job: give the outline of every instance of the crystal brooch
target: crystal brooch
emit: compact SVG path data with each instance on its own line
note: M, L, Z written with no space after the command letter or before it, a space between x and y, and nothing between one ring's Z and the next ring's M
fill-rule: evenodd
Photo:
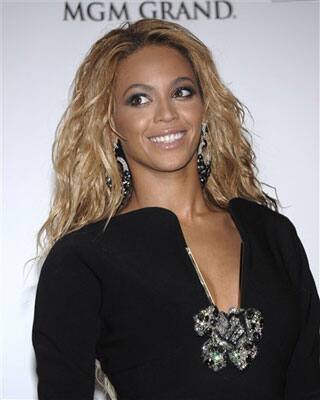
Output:
M202 360L207 366L215 371L223 369L229 362L240 370L244 370L247 366L256 356L258 351L257 344L260 340L262 336L263 324L263 317L260 311L254 308L241 308L231 307L227 313L220 310L213 304L197 313L193 318L195 323L194 328L196 332L199 336L209 336L209 338L202 346Z

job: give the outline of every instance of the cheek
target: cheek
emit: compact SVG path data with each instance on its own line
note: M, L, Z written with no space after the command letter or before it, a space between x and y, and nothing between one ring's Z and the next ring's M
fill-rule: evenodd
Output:
M201 101L197 102L193 102L187 105L186 104L182 107L180 109L180 114L184 120L190 124L191 125L200 125L203 119L203 105Z
M150 112L144 112L140 109L138 113L136 109L129 108L125 108L119 108L117 113L116 113L114 118L116 129L123 135L127 137L129 136L132 137L136 134L140 133L148 124L150 117Z

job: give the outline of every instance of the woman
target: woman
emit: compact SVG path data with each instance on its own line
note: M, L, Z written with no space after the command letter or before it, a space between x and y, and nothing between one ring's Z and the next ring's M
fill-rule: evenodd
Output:
M244 107L221 82L209 51L199 39L177 24L151 19L136 22L111 31L95 43L77 72L71 102L61 121L54 147L54 165L56 173L56 189L50 215L39 233L39 239L45 234L46 257L38 284L32 337L37 361L39 399L93 399L96 359L113 385L119 399L173 400L232 399L320 399L319 334L319 299L303 247L292 223L278 212L278 202L264 193L256 175L255 158L244 127Z

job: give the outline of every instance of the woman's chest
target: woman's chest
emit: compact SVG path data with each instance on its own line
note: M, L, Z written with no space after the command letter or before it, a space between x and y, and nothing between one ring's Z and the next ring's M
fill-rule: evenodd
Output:
M137 371L151 371L171 362L181 366L193 365L192 369L207 377L201 357L202 347L207 339L198 335L195 330L194 315L211 304L183 243L171 241L171 245L161 246L159 242L150 241L143 251L140 246L131 247L105 258L105 273L103 281L104 302L103 313L106 326L104 341L105 351L109 358L108 365L109 370L114 372L137 367ZM284 384L286 371L298 333L298 324L296 299L282 272L283 266L274 259L271 253L253 243L247 244L247 250L243 259L243 280L242 307L253 307L261 311L264 318L263 335L258 347L258 354L246 371L240 371L232 365L228 365L225 372L220 374L220 378L212 371L208 371L208 381L214 379L232 381L235 386L237 381L241 382L245 374L247 382L264 384L264 382Z
M105 315L112 330L121 336L121 330L127 334L131 331L141 335L147 333L156 336L168 337L168 328L172 335L172 343L180 338L182 334L195 335L193 316L205 307L211 304L209 298L187 251L186 244L178 240L177 242L168 241L165 246L161 243L152 241L125 249L121 252L113 253L112 257L105 257L104 277L102 278L105 303ZM279 261L274 258L272 252L252 242L246 242L242 260L243 267L241 305L245 308L254 307L262 312L264 319L263 340L271 352L289 349L295 340L298 329L297 300L284 272L285 268Z
M217 306L219 310L227 312L232 307L240 307L241 303L241 282L242 262L243 244L242 239L237 229L220 228L202 229L194 230L182 225L183 232L187 247L187 252L209 299Z

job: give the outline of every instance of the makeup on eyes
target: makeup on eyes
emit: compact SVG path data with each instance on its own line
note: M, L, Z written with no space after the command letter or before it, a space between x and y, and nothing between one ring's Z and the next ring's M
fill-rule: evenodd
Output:
M173 97L176 98L183 98L181 99L189 98L196 94L196 90L191 86L182 86L175 89L174 89L173 93ZM148 94L141 92L132 94L126 101L125 100L126 105L135 106L139 106L144 104L148 102L133 104L133 100L143 97L149 98ZM183 92L181 91L186 91L190 92L186 95L178 96L174 95L178 92Z
M174 93L178 92L176 91L181 91L185 90L189 91L189 94L185 96L180 96L183 97L190 97L195 94L196 94L196 93L195 89L191 86L182 86L175 89Z
M149 97L144 93L136 93L130 96L129 97L126 102L126 105L134 106L138 106L142 104L144 104L146 103L134 104L133 103L134 100L139 98L142 97Z

